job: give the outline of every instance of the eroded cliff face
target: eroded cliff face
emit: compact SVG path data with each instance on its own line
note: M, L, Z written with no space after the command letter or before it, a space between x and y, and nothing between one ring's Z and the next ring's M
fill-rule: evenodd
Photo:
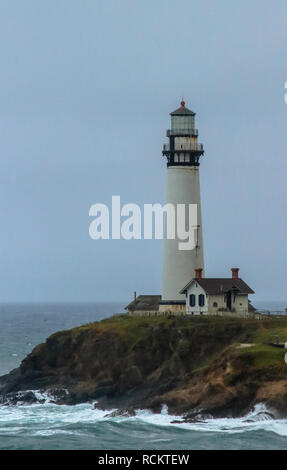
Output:
M206 318L138 318L119 316L52 335L46 342L37 346L24 360L19 368L0 379L0 391L4 404L8 397L12 403L19 390L39 390L52 391L56 402L70 404L94 400L98 400L97 406L107 408L149 408L158 412L165 403L172 414L187 414L191 417L199 413L217 416L236 416L244 414L257 403L264 402L282 416L287 416L287 366L284 361L285 350L274 344L274 338L278 342L287 340L287 318L260 320L221 318L214 317Z

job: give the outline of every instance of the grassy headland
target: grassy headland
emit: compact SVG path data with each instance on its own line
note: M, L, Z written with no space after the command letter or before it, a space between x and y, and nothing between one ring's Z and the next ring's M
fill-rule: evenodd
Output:
M247 412L255 403L264 402L283 416L287 416L287 365L284 360L285 351L281 343L287 342L287 317L271 318L260 320L219 317L133 317L121 315L54 334L47 339L45 343L39 345L24 360L19 369L1 379L2 394L14 393L20 390L34 389L57 390L59 394L59 403L75 403L92 399L98 399L101 407L147 407L159 412L163 404L167 404L171 413L193 413L202 410L215 416L238 415ZM62 388L70 392L66 395L59 393Z

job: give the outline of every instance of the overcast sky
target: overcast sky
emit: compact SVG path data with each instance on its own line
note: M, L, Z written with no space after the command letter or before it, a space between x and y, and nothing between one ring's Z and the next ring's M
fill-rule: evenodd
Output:
M200 168L206 275L210 277L229 277L231 266L239 266L241 275L256 292L256 299L286 300L287 230L286 212L287 192L287 106L284 101L284 84L287 80L287 5L285 0L230 1L152 0L0 0L0 78L1 232L0 255L0 301L112 300L129 302L134 292L160 294L163 246L159 240L96 241L89 238L89 209L92 204L100 202L110 205L112 195L120 195L123 203L165 203L166 165L161 153L166 129L170 127L169 113L178 107L183 95L188 106L197 113L196 124L206 151Z

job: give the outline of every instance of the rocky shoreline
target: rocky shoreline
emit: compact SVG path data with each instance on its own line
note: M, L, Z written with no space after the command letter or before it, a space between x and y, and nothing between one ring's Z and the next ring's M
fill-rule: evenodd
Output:
M53 403L69 405L88 402L95 403L95 407L108 410L118 409L117 413L124 415L133 415L136 409L148 409L159 413L165 404L168 408L169 413L183 417L184 423L208 417L233 417L244 416L259 403L265 403L273 417L287 417L287 366L284 360L285 350L273 342L275 336L282 345L287 338L287 317L262 320L212 317L200 318L164 318L160 317L146 318L135 318L123 315L53 334L44 343L39 345L24 359L19 368L0 378L0 405L7 405L44 403L46 394Z

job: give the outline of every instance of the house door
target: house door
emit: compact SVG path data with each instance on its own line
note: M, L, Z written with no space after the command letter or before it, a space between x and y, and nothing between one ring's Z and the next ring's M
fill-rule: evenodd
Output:
M230 291L228 293L227 291L226 297L226 301L227 307L231 312L232 304L232 292Z

